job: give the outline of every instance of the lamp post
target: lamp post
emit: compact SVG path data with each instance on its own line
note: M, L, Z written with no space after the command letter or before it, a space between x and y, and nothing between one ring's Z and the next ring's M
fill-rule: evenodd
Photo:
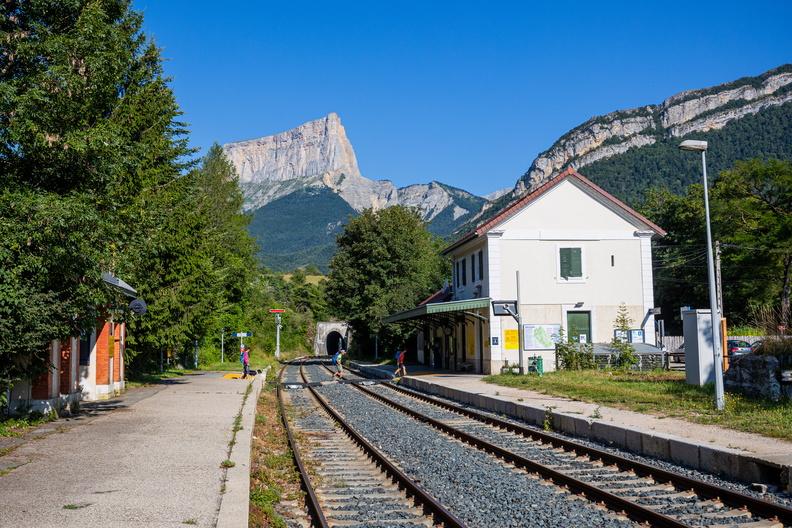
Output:
M716 407L719 411L724 409L723 362L721 350L720 329L720 320L721 320L717 298L712 242L706 164L706 153L708 146L707 141L693 140L685 140L678 146L681 150L697 152L701 152L702 158L704 197L706 228L709 293L711 315L714 367L716 396Z

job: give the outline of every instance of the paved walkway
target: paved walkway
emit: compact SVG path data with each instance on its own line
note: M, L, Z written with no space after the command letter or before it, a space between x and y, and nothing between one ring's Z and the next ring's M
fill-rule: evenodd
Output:
M240 410L247 381L223 379L222 374L207 373L170 380L164 384L130 391L124 399L94 406L87 415L72 422L58 421L47 425L37 439L31 439L0 459L0 464L12 460L22 464L0 478L0 527L34 527L39 528L99 526L138 527L214 526L221 497L222 461L226 459L234 418Z
M783 466L792 466L792 442L734 430L712 425L697 424L674 418L663 418L653 415L618 409L545 394L534 391L500 386L484 382L481 375L457 373L435 370L419 365L407 365L409 376L423 381L473 394L489 396L501 400L544 409L552 406L554 412L590 419L599 413L598 420L627 430L648 432L652 434L658 433L684 439L694 443L742 453ZM379 370L392 373L396 367L390 366L375 366Z

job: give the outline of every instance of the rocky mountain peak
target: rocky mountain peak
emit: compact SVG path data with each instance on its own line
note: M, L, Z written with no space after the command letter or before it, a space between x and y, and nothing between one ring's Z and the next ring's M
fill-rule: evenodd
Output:
M666 99L662 103L629 110L618 111L590 119L558 139L551 147L536 158L529 169L517 183L513 193L519 194L532 189L551 179L568 167L578 169L604 159L620 155L630 150L653 144L662 139L681 137L694 133L721 129L730 122L757 113L766 108L785 104L792 101L792 65L785 65L755 77L747 77L728 83L704 89L681 92Z
M226 144L223 148L226 155L236 168L245 197L245 209L255 209L300 189L325 186L340 194L356 211L369 207L381 207L390 201L394 190L393 185L388 182L373 182L361 176L354 151L338 114L330 113L325 117L308 122L288 131L260 138Z
M358 212L368 208L378 209L399 204L418 208L426 221L431 221L448 208L455 207L450 215L455 219L472 212L473 207L457 204L456 201L475 202L477 198L464 191L445 186L435 181L428 184L417 184L398 189L389 180L371 180L360 175L354 150L338 115L332 112L325 117L305 123L293 129L273 135L224 145L224 151L238 172L247 210L255 210L294 192L314 188L328 188Z

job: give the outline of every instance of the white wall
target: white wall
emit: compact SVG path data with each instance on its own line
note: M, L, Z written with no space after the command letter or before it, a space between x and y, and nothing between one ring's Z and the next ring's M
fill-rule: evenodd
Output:
M462 247L460 251L454 252L450 255L452 262L452 285L454 293L453 300L462 300L466 299L487 297L489 294L489 290L487 286L489 274L488 269L488 257L486 247L486 242L483 238ZM462 284L461 279L461 263L460 266L460 279L458 287L456 282L457 262L465 262L466 270L466 284ZM479 251L482 251L483 264L484 268L484 280L480 280L479 260L478 255ZM475 280L472 279L471 255L475 256Z

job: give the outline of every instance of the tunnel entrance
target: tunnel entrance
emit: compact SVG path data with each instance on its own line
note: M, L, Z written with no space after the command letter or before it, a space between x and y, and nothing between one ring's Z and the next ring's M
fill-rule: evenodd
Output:
M338 352L343 345L343 336L339 332L335 331L331 331L327 336L326 342L326 346L327 354L331 356Z

